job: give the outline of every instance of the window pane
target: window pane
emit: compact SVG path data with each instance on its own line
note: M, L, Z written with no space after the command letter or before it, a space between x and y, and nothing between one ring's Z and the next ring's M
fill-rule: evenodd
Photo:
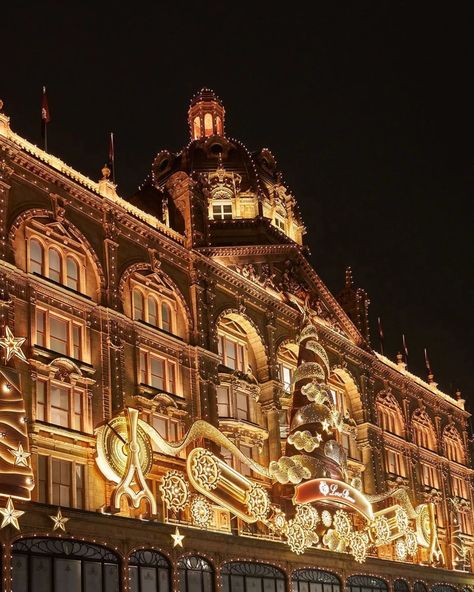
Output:
M67 285L68 287L77 291L79 288L79 270L77 262L71 257L67 257Z
M39 484L38 492L38 501L44 503L48 503L47 492L47 457L39 454L38 459L38 486Z
M43 263L44 253L43 248L39 241L35 239L31 239L30 244L30 271L33 273L43 274Z
M45 421L45 412L46 390L46 382L38 380L36 384L36 419L40 421Z
M52 459L52 502L54 505L67 506L71 506L71 463L67 461L63 461L58 459Z
M218 385L217 390L218 416L222 417L230 417L229 393L229 389L227 387L219 386Z
M76 489L76 507L80 508L84 508L84 465L80 464L75 465Z
M140 592L157 592L157 578L156 569L153 567L140 567L140 583L141 585Z
M149 323L155 326L158 326L158 312L156 299L149 295L148 300L148 323Z
M227 338L225 340L225 352L226 358L225 365L232 369L237 369L237 359L236 344Z
M70 427L69 422L69 399L70 393L68 388L58 386L53 384L50 388L51 394L51 423L65 427Z
M161 436L166 439L168 438L168 419L162 416L159 416L155 415L152 419L152 425Z
M38 309L36 312L36 344L42 347L46 347L45 334L45 311Z
M171 362L167 362L168 372L168 385L167 390L171 393L175 393L176 391L176 377L175 379L176 369L175 364Z
M81 359L81 336L82 338L81 332L82 334L81 327L78 325L74 324L73 327L73 357L78 360Z
M143 320L144 306L144 302L142 293L136 288L133 292L133 318L136 320Z
M31 557L31 582L32 584L31 588L32 592L50 592L51 588L51 559L47 557ZM25 588L26 591L29 588Z
M148 384L147 373L147 361L145 352L140 351L140 383L143 384Z
M114 564L104 564L105 582L105 588L104 592L119 592L120 587L119 582L118 566Z
M73 423L72 428L80 431L83 429L82 422L82 411L83 393L80 391L74 391L73 394L74 409L73 418Z
M54 559L54 581L56 590L66 590L69 592L81 592L81 561L68 559Z
M139 576L138 571L139 568L136 566L129 566L129 586L130 592L139 592L139 588L138 577Z
M249 408L247 395L237 392L236 398L237 404L237 418L240 419L249 420Z
M58 252L54 249L50 249L49 252L49 275L48 273L49 278L57 282L61 282L61 258Z
M28 589L28 560L27 556L16 554L12 558L12 588L13 592L23 592Z
M67 321L58 318L51 315L50 318L50 349L59 353L67 355L68 353L68 325Z
M164 360L160 358L151 357L151 386L160 389L165 390L165 367Z
M102 592L102 565L97 562L83 562L84 586L84 592Z
M172 332L171 319L171 311L170 306L166 303L163 302L162 305L161 309L162 317L162 329L168 332Z

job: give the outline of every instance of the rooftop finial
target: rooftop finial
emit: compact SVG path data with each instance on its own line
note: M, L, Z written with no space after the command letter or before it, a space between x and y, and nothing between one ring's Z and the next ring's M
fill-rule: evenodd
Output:
M352 270L350 266L349 265L346 269L345 274L345 286L348 288L350 288L354 286Z
M111 171L107 164L105 164L101 170L103 177L102 179L104 180L108 180L110 177Z

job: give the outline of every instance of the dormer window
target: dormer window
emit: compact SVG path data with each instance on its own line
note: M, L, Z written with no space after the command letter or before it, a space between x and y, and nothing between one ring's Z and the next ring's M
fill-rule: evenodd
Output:
M222 203L218 204L214 203L212 207L213 218L214 220L221 219L221 220L232 219L232 204L228 203Z

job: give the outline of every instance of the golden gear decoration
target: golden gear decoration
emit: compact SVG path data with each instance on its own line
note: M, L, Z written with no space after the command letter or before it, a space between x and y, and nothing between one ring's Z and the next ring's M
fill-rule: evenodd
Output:
M189 486L184 477L184 474L178 471L173 470L167 472L163 477L159 488L162 494L162 498L168 509L176 512L185 508L190 496Z
M395 554L397 559L402 561L406 560L408 552L407 550L407 546L405 540L401 539L398 539L395 543Z
M122 416L116 416L109 421L98 433L96 445L98 451L105 460L114 474L120 479L124 476L127 466L127 462L129 454L128 445L128 430L126 417ZM141 471L146 476L151 470L153 463L153 454L152 445L150 439L141 425L140 419L137 426L137 442L140 451L139 455Z
M270 512L271 504L268 493L260 484L253 483L250 489L246 493L246 503L247 509L250 515L258 520L265 520Z
M353 556L355 560L360 563L363 563L366 559L368 552L368 544L369 540L366 533L358 532L354 532L351 536L349 541L349 545Z
M378 516L375 520L373 524L373 528L375 532L376 538L375 544L378 546L388 544L390 541L391 532L390 525L387 519L383 516Z
M336 532L340 537L345 539L349 539L353 531L351 521L349 515L343 510L337 510L333 518L333 525Z
M330 550L334 552L344 552L348 543L345 539L341 538L339 534L334 530L330 528L324 536L322 541L325 546Z
M405 541L408 555L413 556L416 554L418 546L416 534L412 529L409 529L406 533L405 537Z
M196 526L203 527L208 527L212 521L213 515L213 510L211 504L202 496L193 496L190 506L190 510L193 522Z
M192 464L192 474L195 481L203 488L210 491L216 488L220 477L221 471L214 457L210 451L202 449L195 457Z
M278 532L285 533L287 528L287 521L285 513L281 509L277 508L278 509L274 509L274 513L271 519L270 525Z
M399 507L396 511L395 515L396 523L401 533L406 533L409 528L409 518L407 513L403 508Z
M332 517L331 513L327 510L323 510L321 514L321 520L323 525L327 528L329 528L332 524Z
M299 554L303 554L306 549L311 543L308 545L307 537L307 533L300 523L294 520L290 520L288 523L287 532L287 542L290 548L294 553Z
M310 531L314 530L316 526L320 520L318 511L314 507L309 504L299 504L296 508L296 513L295 520L299 522L304 528Z
M428 506L425 504L417 508L416 527L418 543L428 547L429 541L431 540L432 532L431 520L429 511Z

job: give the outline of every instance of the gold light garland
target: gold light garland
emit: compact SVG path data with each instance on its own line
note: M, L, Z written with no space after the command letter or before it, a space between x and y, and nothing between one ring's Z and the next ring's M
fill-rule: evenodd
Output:
M268 493L260 484L253 484L250 489L246 492L246 505L250 515L259 520L265 520L270 513L271 505Z
M192 497L190 506L190 510L193 522L196 526L207 528L211 524L213 516L213 510L211 504L207 500L207 499L200 495Z

